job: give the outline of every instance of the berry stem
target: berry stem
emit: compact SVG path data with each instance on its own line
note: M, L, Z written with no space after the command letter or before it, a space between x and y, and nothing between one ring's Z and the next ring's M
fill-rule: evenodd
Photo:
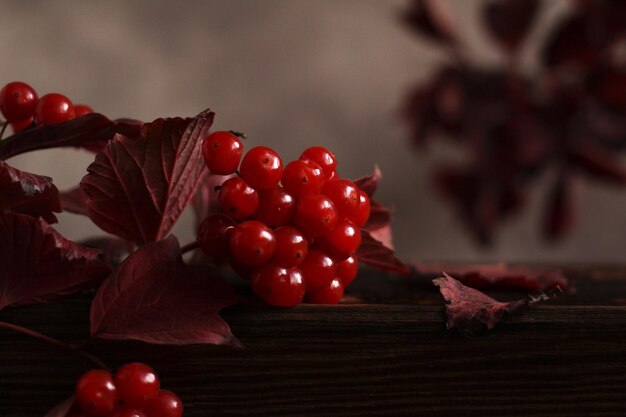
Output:
M79 356L81 356L96 365L100 368L106 370L110 369L105 363L95 356L79 349L59 340L45 335L28 328L6 322L0 321L0 328L8 329L46 342L54 346L63 348L70 351Z
M197 241L193 241L181 247L181 254L185 254L199 248L199 245Z
M9 123L8 121L4 121L6 122L2 123L2 127L0 131L0 140L2 140L6 129Z

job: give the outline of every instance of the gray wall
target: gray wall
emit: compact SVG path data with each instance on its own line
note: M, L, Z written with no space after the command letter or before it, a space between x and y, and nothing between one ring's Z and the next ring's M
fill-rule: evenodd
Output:
M404 127L398 122L397 111L405 89L425 76L442 58L442 54L417 39L397 23L396 17L405 0L146 1L0 1L0 73L4 82L20 79L30 83L41 92L64 92L76 102L85 102L111 117L125 116L148 120L162 116L192 115L209 106L217 112L216 128L243 130L250 135L249 146L267 144L276 148L287 159L295 158L304 147L318 143L333 149L339 158L341 176L354 177L367 173L377 162L385 174L379 199L396 207L395 234L399 255L412 259L586 261L625 261L626 191L591 183L582 184L581 223L569 240L559 245L545 245L538 236L538 211L542 203L540 191L533 193L529 212L502 228L496 246L488 250L478 249L463 231L449 209L432 194L427 175L433 163L452 152L441 145L425 156L412 152ZM32 154L14 159L17 167L53 176L61 188L73 186L82 176L92 156L78 151L65 150ZM478 0L449 0L459 16L474 58L489 65L501 59L476 24ZM58 228L73 239L99 233L85 218L63 214ZM191 217L187 214L175 229L184 242L192 238ZM563 11L565 1L551 0L541 26ZM533 65L531 48L523 62L528 68ZM541 28L533 33L533 41L541 39Z

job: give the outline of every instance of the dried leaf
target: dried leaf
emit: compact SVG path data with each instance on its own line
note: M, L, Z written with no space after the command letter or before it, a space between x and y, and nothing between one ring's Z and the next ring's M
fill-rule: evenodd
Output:
M240 345L239 341L233 336L229 327L219 315L221 309L236 304L238 300L233 288L224 282L213 268L205 265L187 265L183 262L178 241L173 235L163 240L143 246L129 256L111 277L102 284L93 301L90 315L92 336L100 338L122 340L132 339L150 343L179 345L199 343Z
M57 220L53 212L61 212L61 204L59 198L59 193L51 178L21 171L10 166L4 162L0 160L0 210L5 209L35 217L41 217L49 223L55 223Z
M410 273L409 269L404 263L394 256L394 251L375 238L367 230L361 230L362 242L357 254L359 261L375 268L390 271L406 274Z
M513 52L517 50L527 34L537 14L540 4L540 0L492 0L484 7L484 21L488 30L495 40L508 52Z
M504 263L471 265L430 263L414 263L414 270L418 275L439 276L443 271L464 284L473 288L484 289L523 290L525 291L546 290L557 287L565 288L569 285L567 277L559 270L540 268L508 266Z
M548 300L553 297L542 292L532 294L523 299L511 302L500 302L475 289L466 286L444 272L444 277L433 280L434 284L439 287L441 294L446 301L446 313L447 319L446 326L449 330L455 328L461 333L471 335L485 329L491 330L507 315L520 315L532 305L538 302Z
M118 134L97 157L88 168L88 173L81 182L81 187L87 196L87 211L90 218L101 228L124 239L142 244L159 240L166 236L193 196L199 183L206 177L207 171L201 152L201 140L206 136L213 121L214 113L208 110L193 118L159 119L143 126L140 136L133 140Z
M456 23L448 6L443 0L413 0L409 10L405 11L402 16L403 21L412 29L419 34L438 42L452 44L456 42L457 35L455 28Z
M45 222L31 217L10 212L0 212L0 309L7 306L40 303L96 285L111 272L107 265L98 259L99 251L82 246L67 240Z

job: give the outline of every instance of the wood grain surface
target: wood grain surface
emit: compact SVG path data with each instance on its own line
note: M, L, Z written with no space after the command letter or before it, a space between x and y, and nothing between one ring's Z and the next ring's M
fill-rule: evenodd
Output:
M161 375L164 386L180 394L186 406L185 416L580 416L626 416L626 269L619 267L580 267L568 269L575 278L576 292L531 310L523 317L508 319L493 331L469 339L444 329L443 302L424 277L403 278L376 274L364 275L340 306L302 305L293 309L275 309L259 306L233 307L223 314L246 348L241 350L209 346L165 347L132 342L95 342L87 349L113 367L129 361L142 361L153 365ZM43 416L48 409L71 393L76 378L91 365L66 351L0 328L0 416ZM51 304L0 311L0 320L28 326L62 340L77 341L87 338L89 298L82 296ZM502 293L499 298L516 296Z

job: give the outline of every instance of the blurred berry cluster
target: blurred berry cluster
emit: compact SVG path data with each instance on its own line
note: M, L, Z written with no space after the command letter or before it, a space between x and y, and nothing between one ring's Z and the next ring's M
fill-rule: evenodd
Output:
M537 0L487 0L481 10L482 26L503 54L502 66L485 68L473 62L445 0L414 0L403 14L403 21L418 35L435 43L447 52L449 58L427 81L415 87L406 98L403 115L411 129L413 141L422 148L436 137L446 137L468 153L464 162L439 165L433 176L437 189L452 205L473 236L484 245L491 241L497 224L523 209L530 188L541 175L548 174L552 182L545 200L543 231L546 238L553 239L566 235L574 221L574 183L581 174L603 181L621 185L626 184L626 168L620 160L620 153L626 149L626 0L565 0L567 11L553 23L538 49L538 67L526 73L520 69L519 55L534 24L543 11L557 3Z

